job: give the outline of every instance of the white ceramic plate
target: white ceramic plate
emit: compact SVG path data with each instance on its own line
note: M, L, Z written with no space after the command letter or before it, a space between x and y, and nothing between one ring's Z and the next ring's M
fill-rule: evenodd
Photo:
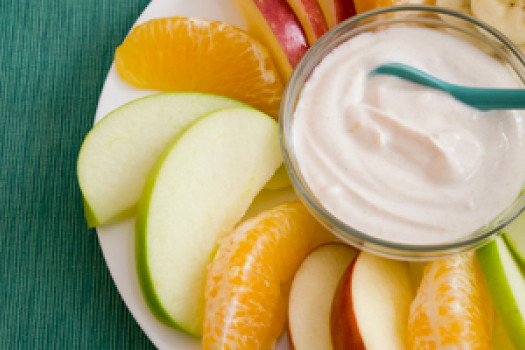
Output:
M160 349L171 349L192 350L201 348L199 339L184 334L159 322L149 310L141 293L137 278L134 251L134 220L130 219L121 223L97 228L98 238L109 270L122 298L137 322L156 347ZM220 20L242 27L243 23L231 0L153 0L138 19L136 24L155 18L170 16L189 16ZM96 112L95 123L117 107L133 99L156 92L136 89L128 85L118 77L113 64L105 81ZM279 191L267 191L260 194L245 216L250 216L281 201L296 198L291 189ZM284 336L275 349L287 349L288 345Z

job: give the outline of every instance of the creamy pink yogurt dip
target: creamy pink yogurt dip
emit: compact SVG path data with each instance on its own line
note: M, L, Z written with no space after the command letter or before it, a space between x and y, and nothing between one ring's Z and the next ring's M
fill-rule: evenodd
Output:
M524 113L517 111L501 111L481 112L460 102L443 92L385 75L368 76L369 72L382 63L391 62L406 63L452 83L483 87L516 87L518 83L501 63L468 42L438 30L407 27L362 34L341 45L322 60L306 83L298 101L294 117L293 140L298 164L306 182L322 206L347 225L371 236L394 242L412 244L430 244L448 242L464 237L485 225L513 202L524 185L525 174Z

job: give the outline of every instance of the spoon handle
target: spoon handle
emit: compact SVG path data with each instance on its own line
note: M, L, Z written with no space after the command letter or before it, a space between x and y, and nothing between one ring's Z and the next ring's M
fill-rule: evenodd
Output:
M499 109L525 109L525 89L508 89L480 88L461 86L449 83L428 74L411 66L394 62L381 65L372 71L371 74L382 74L393 75L404 79L410 81L446 92L468 105L483 111Z
M525 109L525 89L502 89L480 88L473 88L454 85L451 84L452 88L449 89L450 94L465 103L484 111L499 109Z
M373 75L378 74L391 75L416 83L427 86L444 91L448 91L451 85L444 81L434 77L422 71L410 66L396 62L392 62L381 65L375 68L371 73Z

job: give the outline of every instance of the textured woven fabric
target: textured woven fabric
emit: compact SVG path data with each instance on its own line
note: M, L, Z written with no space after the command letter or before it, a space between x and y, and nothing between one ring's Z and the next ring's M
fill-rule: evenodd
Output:
M147 4L149 0L0 0L0 305L0 349L148 349L153 347L134 320L120 297L105 265L95 232L86 228L75 170L77 156L83 138L92 125L98 97L115 48L119 44L134 21Z

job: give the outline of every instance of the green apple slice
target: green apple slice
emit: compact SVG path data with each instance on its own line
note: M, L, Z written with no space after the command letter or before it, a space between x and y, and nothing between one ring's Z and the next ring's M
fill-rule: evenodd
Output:
M162 152L172 139L197 118L217 109L236 106L246 106L240 102L220 96L200 93L179 92L177 93L160 93L135 100L111 112L95 125L86 137L80 151L77 164L77 176L84 199L86 219L89 227L110 223L133 215L143 190L147 175Z
M204 286L207 267L215 252L220 238L231 230L242 217L257 194L282 163L276 120L250 107L229 108L214 112L198 120L180 136L152 170L139 205L136 222L136 257L139 281L148 304L153 312L159 319L188 333L195 335L201 335L204 309Z
M505 238L508 244L518 260L525 267L525 212L523 212L508 225L502 229Z
M517 349L525 349L525 274L520 268L502 237L498 237L477 251L477 256L495 306L500 316L507 331L509 338Z

